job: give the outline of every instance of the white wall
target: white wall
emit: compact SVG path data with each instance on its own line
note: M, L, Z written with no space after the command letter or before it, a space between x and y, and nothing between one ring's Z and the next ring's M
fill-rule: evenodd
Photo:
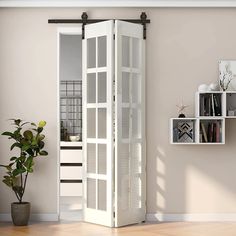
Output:
M227 121L226 130L226 146L170 146L169 141L169 118L177 115L176 104L183 98L185 103L190 106L187 113L193 116L194 106L194 94L199 84L216 81L218 77L218 59L236 59L236 34L234 30L236 20L235 9L224 8L220 9L210 8L187 8L137 9L133 8L123 9L89 9L88 14L90 18L138 18L142 10L146 11L152 23L147 26L147 85L146 90L147 100L147 195L148 213L236 213L236 160L235 156L236 150L236 121ZM7 119L13 117L21 117L27 120L36 120L45 119L48 123L46 130L47 138L47 148L50 153L48 157L39 159L36 165L35 173L30 176L25 200L31 201L34 213L55 213L57 208L56 195L57 172L56 167L57 152L56 139L56 119L57 115L56 106L56 62L57 58L56 49L57 25L47 25L47 18L78 18L85 9L68 8L64 9L0 9L0 115L0 132L9 128ZM14 195L0 182L0 213L9 213L10 202L14 201ZM1 136L0 141L0 163L9 158L9 141Z

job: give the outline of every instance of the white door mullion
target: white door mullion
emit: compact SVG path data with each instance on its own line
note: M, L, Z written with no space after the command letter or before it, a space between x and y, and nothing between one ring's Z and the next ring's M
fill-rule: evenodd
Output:
M96 139L98 142L98 105L97 107L98 103L98 70L97 72L98 64L98 37L96 37ZM98 173L98 144L96 141L96 152L95 156L96 162L95 160L96 164L95 167L96 171L95 171L97 175ZM96 209L98 209L98 191L99 193L98 188L98 178L96 175Z
M131 199L132 178L132 150L131 146L132 140L132 135L133 125L132 118L133 114L132 107L132 81L133 77L132 70L132 62L133 64L132 55L132 39L130 36L129 41L129 50L130 60L129 64L130 68L129 79L129 116L129 197L129 208L133 207L132 206Z

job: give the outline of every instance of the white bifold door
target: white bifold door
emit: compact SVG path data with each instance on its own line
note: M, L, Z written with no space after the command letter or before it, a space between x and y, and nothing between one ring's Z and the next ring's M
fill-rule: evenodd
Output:
M85 26L85 38L83 42L83 123L84 161L84 220L88 222L104 225L112 227L117 227L141 222L145 220L146 210L146 166L145 143L145 44L143 38L143 29L141 25L117 20L113 21L111 20Z

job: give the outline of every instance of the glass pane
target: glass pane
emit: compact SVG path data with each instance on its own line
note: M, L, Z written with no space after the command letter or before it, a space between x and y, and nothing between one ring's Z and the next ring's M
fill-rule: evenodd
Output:
M129 208L129 200L130 196L129 185L129 172L130 166L129 162L130 156L129 148L129 144L120 144L119 153L119 160L120 166L119 164L120 181L121 184L119 186L118 192L121 204L121 208L124 209L124 210Z
M98 180L98 209L100 210L104 210L105 212L106 208L106 204L107 202L106 195L106 181L104 180Z
M135 73L133 74L132 75L132 103L137 103L137 104L141 103L141 93L140 78L139 74Z
M88 178L87 181L87 207L89 208L96 209L96 180L94 179Z
M87 144L87 172L90 173L96 173L96 144Z
M140 55L140 40L136 38L133 38L132 41L132 67L135 68L140 68L140 58L141 60Z
M128 103L129 101L130 88L129 83L130 85L129 81L130 82L129 76L130 78L130 73L126 72L122 72L122 102L124 103Z
M122 66L125 67L130 67L130 38L126 36L122 36Z
M132 184L130 192L130 200L131 208L134 209L141 208L141 181L140 177L136 176L133 176L132 179Z
M130 114L130 109L128 108L123 108L122 111L122 138L129 138L129 128L130 124L129 120Z
M99 73L98 74L98 101L100 103L106 103L107 87L107 82L106 84L107 79L106 76L106 72L101 72Z
M94 108L88 108L87 111L87 137L90 138L96 138L96 109Z
M134 174L138 174L141 173L141 167L142 169L141 163L142 165L141 160L141 154L142 156L141 149L141 144L139 143L135 143L131 145L131 167L132 171L130 171Z
M141 111L138 109L132 109L132 137L135 138L141 138Z
M106 108L98 108L98 138L106 138Z
M87 40L87 67L90 68L95 68L96 66L96 38L91 38Z
M90 103L96 103L96 74L94 73L89 73L91 74L87 74L87 102Z
M101 36L103 37L98 37L98 67L105 67L107 63L106 61L107 55L107 37L105 36Z
M98 174L106 174L107 164L106 160L107 160L106 144L98 144Z

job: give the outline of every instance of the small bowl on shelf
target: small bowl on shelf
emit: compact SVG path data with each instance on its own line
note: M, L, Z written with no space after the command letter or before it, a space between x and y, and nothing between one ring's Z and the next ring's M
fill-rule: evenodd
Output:
M78 142L80 140L80 136L78 135L74 136L69 136L70 141L73 142Z

